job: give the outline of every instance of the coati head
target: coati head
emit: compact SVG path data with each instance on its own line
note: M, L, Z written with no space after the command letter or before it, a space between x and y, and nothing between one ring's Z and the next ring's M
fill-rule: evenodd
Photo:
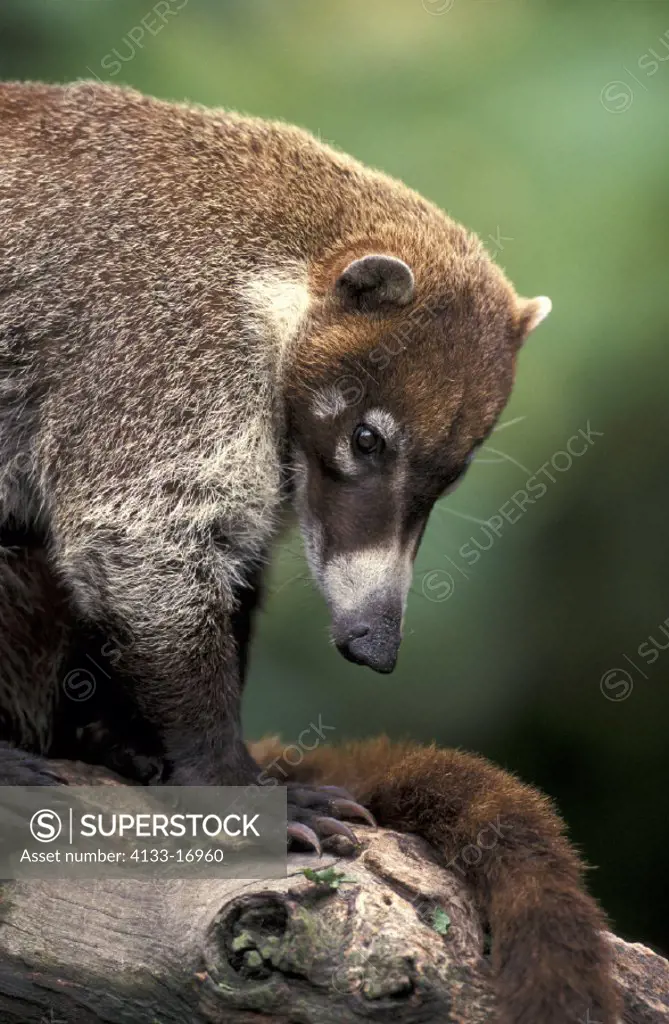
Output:
M449 237L449 247L428 263L421 247L370 248L369 242L326 261L313 276L309 316L288 391L289 429L295 476L295 502L310 566L330 608L334 643L347 659L385 673L393 670L397 658L413 563L433 504L457 485L495 424L510 395L517 352L525 336L551 311L549 299L520 300L498 267L488 257L478 240L460 228Z

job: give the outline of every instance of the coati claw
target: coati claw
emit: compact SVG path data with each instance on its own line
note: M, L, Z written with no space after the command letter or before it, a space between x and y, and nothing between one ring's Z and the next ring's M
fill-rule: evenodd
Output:
M288 822L287 829L287 833L289 840L293 839L308 847L312 847L319 857L323 854L318 836L315 831L305 824L298 822Z
M372 814L362 805L351 799L345 798L337 798L332 801L332 807L341 817L362 819L372 827L376 827L376 822Z
M319 834L325 838L335 835L339 835L344 837L357 847L359 842L355 834L351 828L343 822L337 819L330 817L321 817L315 820Z
M288 811L289 817L288 836L305 843L320 851L320 842L340 835L355 847L359 846L359 841L351 828L340 819L359 819L372 826L377 824L370 812L355 800L347 790L334 786L313 786L288 783ZM317 837L319 841L318 848L311 837ZM306 836L302 829L307 829Z

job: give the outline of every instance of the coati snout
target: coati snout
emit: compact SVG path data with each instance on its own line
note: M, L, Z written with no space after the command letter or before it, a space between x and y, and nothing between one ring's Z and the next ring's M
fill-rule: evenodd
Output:
M511 390L516 353L526 333L548 313L548 300L519 301L492 262L480 259L475 288L459 283L457 270L434 281L424 266L411 267L411 252L404 245L401 255L373 252L355 258L324 280L320 294L312 295L311 317L297 352L299 370L288 395L295 483L295 501L309 564L330 608L332 641L346 659L381 672L392 672L397 660L414 560L433 505L458 484L506 404Z
M400 486L406 467L397 430L390 430L391 414L381 415L379 410L367 410L362 421L350 428L347 423L351 415L334 413L319 425L322 433L332 432L331 462L326 444L317 451L313 442L297 453L297 509L309 564L330 609L332 640L342 655L350 661L384 673L394 670L402 636L403 619L412 573L412 564L421 527L405 501L409 493Z
M367 666L381 673L390 673L396 664L402 637L402 628L403 612L401 606L393 610L392 603L389 610L379 610L375 607L370 608L368 614L360 613L347 620L333 622L333 638L338 650L348 660L356 664Z

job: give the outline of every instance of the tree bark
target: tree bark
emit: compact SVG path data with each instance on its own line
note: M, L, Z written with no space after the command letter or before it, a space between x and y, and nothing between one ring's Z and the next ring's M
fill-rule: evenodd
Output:
M398 1023L477 1024L492 1019L494 1000L483 935L474 906L458 875L442 869L428 845L415 837L357 825L362 849L357 857L290 855L288 878L269 881L129 881L3 883L0 910L0 1020L9 1024L271 1024L350 1024L366 1020ZM617 978L624 991L626 1024L653 1024L669 1020L669 963L646 948L610 936L615 949ZM116 784L120 781L99 769L59 762L58 770L73 782ZM337 889L307 879L302 869L333 866L346 876Z

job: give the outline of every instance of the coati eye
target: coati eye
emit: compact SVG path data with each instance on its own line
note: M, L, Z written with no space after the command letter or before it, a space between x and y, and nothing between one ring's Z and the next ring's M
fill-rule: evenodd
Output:
M353 450L360 454L364 455L379 454L383 449L384 445L384 441L381 435L372 428L364 424L360 424L355 429L352 436L352 444Z

